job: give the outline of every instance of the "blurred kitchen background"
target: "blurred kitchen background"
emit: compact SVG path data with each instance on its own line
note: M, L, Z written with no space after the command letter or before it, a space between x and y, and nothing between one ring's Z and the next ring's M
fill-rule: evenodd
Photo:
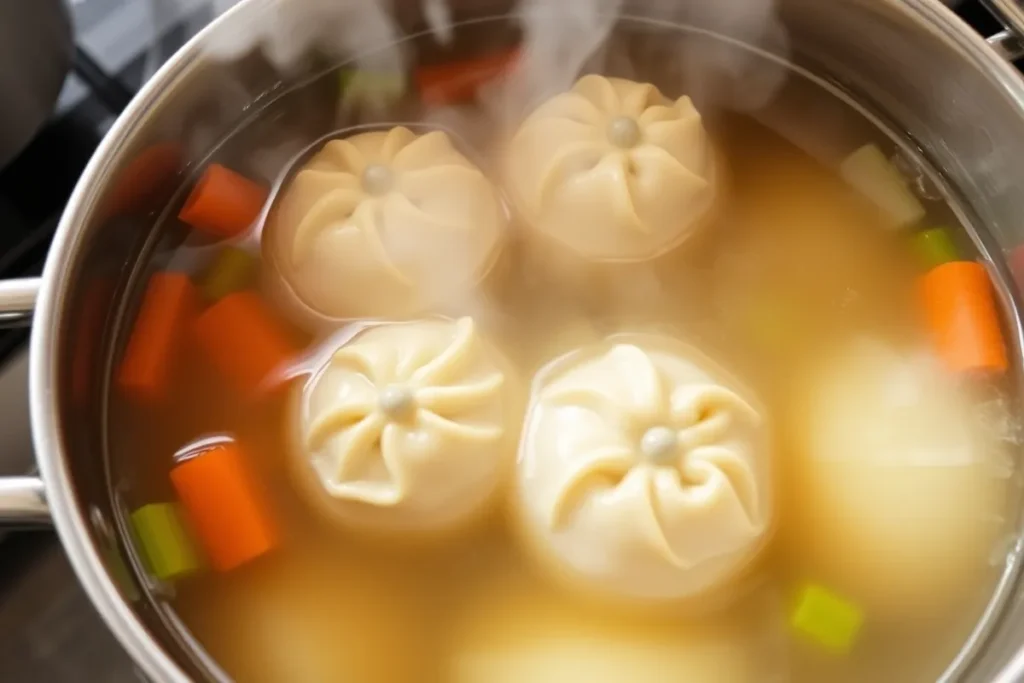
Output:
M52 89L57 98L48 98L33 137L31 129L9 153L0 143L0 278L38 275L65 202L94 149L133 94L166 58L233 0L50 0L56 8L63 1L71 19L70 71L62 84L57 80ZM52 532L45 530L8 534L0 544L0 681L51 683L116 683L143 680L96 616L77 583ZM34 468L27 407L27 330L0 331L0 474L24 474ZM956 3L958 12L985 36L1000 29L976 0ZM8 8L48 5L41 0L0 0L0 22ZM15 98L19 88L30 88L30 81L3 94ZM19 26L7 26L7 41L16 36ZM4 40L4 26L0 25L0 40Z

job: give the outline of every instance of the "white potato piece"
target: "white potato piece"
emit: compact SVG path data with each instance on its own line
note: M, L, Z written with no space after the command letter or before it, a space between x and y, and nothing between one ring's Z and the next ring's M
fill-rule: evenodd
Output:
M839 592L862 604L868 618L922 619L954 604L981 586L997 539L1006 526L1009 467L998 432L983 421L970 393L928 356L902 353L878 341L862 339L828 358L798 387L799 397L791 418L797 446L793 472L797 504L791 530L796 561Z
M361 683L402 683L415 680L423 661L414 650L423 639L410 592L387 568L324 562L294 555L287 557L280 555L227 578L221 586L209 590L200 598L190 625L211 656L239 683L321 683L325 681L357 681Z
M442 680L446 683L675 683L748 683L787 680L779 674L785 670L782 612L755 598L756 607L744 611L742 618L708 617L692 624L669 623L618 614L594 612L537 588L527 581L514 579L490 584L458 619L446 655Z
M840 166L840 174L844 180L882 211L895 228L907 227L923 219L926 213L921 203L909 186L907 181L876 146L868 144L858 149L843 161Z

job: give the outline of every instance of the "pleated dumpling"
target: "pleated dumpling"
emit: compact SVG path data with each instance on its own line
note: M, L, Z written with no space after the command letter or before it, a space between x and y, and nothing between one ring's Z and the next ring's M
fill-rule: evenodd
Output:
M304 165L284 189L269 225L265 242L277 270L300 301L317 314L334 318L391 317L418 312L462 288L474 286L491 268L503 243L507 217L498 192L482 172L454 147L448 135L437 130L420 136L401 126L382 132L371 132L329 142Z
M470 520L492 500L511 464L517 428L511 378L499 353L483 338L472 318L453 321L440 319L375 325L364 330L339 346L312 375L303 389L297 420L297 455L300 472L321 508L347 527L411 533L448 530Z
M619 336L560 358L542 370L535 381L519 451L516 499L528 540L555 573L614 597L645 600L685 599L712 590L740 573L763 545L772 525L774 501L770 478L769 443L765 416L737 382L692 348L661 336Z
M534 230L561 243L589 261L640 261L653 258L677 246L698 229L715 204L717 178L715 156L700 116L688 96L670 101L655 86L622 79L590 75L581 78L570 91L556 96L540 106L523 123L510 143L507 161L507 182L519 209Z

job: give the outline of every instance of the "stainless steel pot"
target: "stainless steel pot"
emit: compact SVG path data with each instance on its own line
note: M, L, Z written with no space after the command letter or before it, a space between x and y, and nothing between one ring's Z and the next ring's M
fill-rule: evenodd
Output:
M42 279L0 283L0 323L21 324L32 318L30 389L32 424L40 476L0 480L0 519L20 525L53 521L76 572L99 612L128 652L154 680L175 682L218 677L218 671L175 620L146 598L141 575L123 571L121 529L106 458L105 397L118 327L129 306L126 296L162 237L151 228L190 160L178 144L200 114L216 104L224 133L247 113L249 103L272 101L284 81L302 77L301 60L290 59L284 72L263 61L242 57L249 46L236 39L266 37L263 27L296 15L298 0L244 0L189 43L155 75L118 120L88 166L64 213ZM879 121L911 143L952 188L983 254L993 260L998 281L1009 282L1005 261L1024 239L1024 80L1004 59L1020 53L1018 36L1024 35L1024 12L1011 0L989 0L1008 30L987 44L936 0L780 0L773 10L786 38L758 46L819 76L879 114ZM1018 580L1022 542L1011 549L1005 572L985 619L943 680L1024 682L1024 594ZM685 24L743 42L751 41L748 24L707 9L710 5L767 9L756 0L639 0L621 7L622 16L649 31L676 31ZM374 46L366 43L419 26L419 4L397 0L393 22L374 0L348 0L318 5L337 8L343 25L360 29L335 31L334 58L345 59ZM1019 293L1004 285L1001 292L1019 363L1022 332ZM508 13L510 2L477 0L454 7L472 7L474 15ZM584 0L548 0L551 7ZM316 30L303 34L317 44Z

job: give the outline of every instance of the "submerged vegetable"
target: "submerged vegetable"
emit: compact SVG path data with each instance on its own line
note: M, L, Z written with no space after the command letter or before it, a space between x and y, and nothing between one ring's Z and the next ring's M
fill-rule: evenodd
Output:
M637 618L625 613L612 618L586 610L560 596L537 589L522 579L491 581L480 594L466 601L463 613L456 612L453 634L443 658L443 680L453 683L745 683L791 680L785 663L779 655L783 645L774 635L783 631L784 616L759 597L743 601L743 615L706 615L694 623Z
M218 253L217 257L205 273L201 285L202 293L208 301L215 301L229 294L246 288L251 282L258 266L256 258L245 250L233 247L227 247Z
M519 58L519 49L513 49L470 60L423 67L417 70L415 77L422 101L426 104L439 106L459 103L472 98L480 86L500 76L513 68Z
M198 346L212 365L241 392L247 394L259 393L271 387L273 373L298 353L286 329L272 314L257 294L246 291L230 294L213 305L196 320L194 330Z
M198 568L199 562L187 532L182 524L177 506L171 503L153 503L140 508L131 514L131 520L136 536L141 544L146 563L153 575L160 579L167 580L188 574Z
M935 268L921 279L921 298L926 319L936 351L951 371L958 372L981 371L999 373L1006 372L1008 365L1007 352L989 276L984 266L976 262L958 261L944 264Z
M842 162L839 170L843 179L874 204L890 218L896 227L904 227L917 222L924 218L925 210L902 176L876 146L869 144L860 148Z
M857 603L875 621L898 622L936 618L960 606L983 581L995 540L1002 536L1011 467L1000 441L1001 435L977 417L971 406L977 398L928 354L903 352L874 339L863 339L823 358L807 378L795 377L796 399L789 412L794 448L788 487L793 493L793 512L787 532L794 541L791 551L800 570Z
M264 187L219 164L211 164L199 179L179 213L179 219L190 226L218 238L229 238L237 236L247 230L260 214L269 191Z
M945 228L939 227L926 230L915 234L913 240L915 249L919 259L926 268L933 268L948 262L959 260L959 254L950 234Z
M863 622L863 615L858 607L820 586L812 584L807 586L801 591L796 608L791 618L791 624L794 630L812 639L823 648L835 654L845 654L850 650L855 641Z
M386 71L356 70L345 69L339 72L339 84L342 106L348 108L359 105L380 106L389 105L400 99L406 90L406 78L404 73L397 71L390 72Z
M153 275L149 282L117 375L117 383L122 392L134 400L150 403L165 399L183 346L184 332L195 315L197 299L194 287L186 274L161 272Z
M169 475L189 519L196 531L214 568L222 572L229 571L270 551L278 544L277 531L271 519L267 505L250 474L244 453L236 442L224 441L212 445L176 465Z

